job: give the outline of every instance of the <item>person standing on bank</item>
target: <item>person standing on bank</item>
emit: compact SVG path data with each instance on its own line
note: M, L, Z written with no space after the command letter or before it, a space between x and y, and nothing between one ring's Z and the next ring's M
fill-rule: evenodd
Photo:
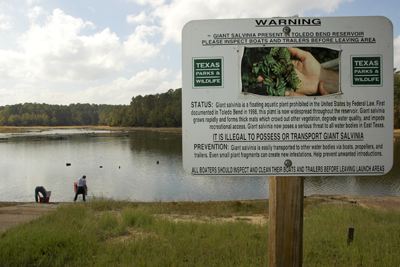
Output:
M86 175L83 175L82 178L79 179L77 184L77 188L74 200L74 202L76 201L79 193L82 193L84 203L85 201L85 196L87 188L86 181Z

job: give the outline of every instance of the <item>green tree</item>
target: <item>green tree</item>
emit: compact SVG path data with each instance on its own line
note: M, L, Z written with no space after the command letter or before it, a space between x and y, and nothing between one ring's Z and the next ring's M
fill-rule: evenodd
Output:
M59 126L82 125L95 125L126 126L159 127L166 126L170 127L177 126L181 126L181 89L171 89L166 92L159 94L132 97L130 105L109 105L85 104L54 105L35 103L28 103L5 106L0 106L0 125L27 126L35 125L42 126Z
M21 125L26 126L30 126L31 124L31 116L30 114L26 112L26 113L23 114L21 118Z
M45 126L50 126L50 118L46 112L45 113L41 115L42 121L42 125Z
M12 126L20 126L21 124L21 116L17 114L13 115L11 115L8 119L9 124Z
M0 107L0 125L8 125L8 117L7 110L3 107L4 108Z

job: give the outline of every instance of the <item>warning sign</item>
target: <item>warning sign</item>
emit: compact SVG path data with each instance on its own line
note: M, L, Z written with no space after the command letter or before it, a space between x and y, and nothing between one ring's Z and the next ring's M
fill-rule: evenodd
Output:
M343 17L291 18L190 21L183 29L183 67L182 109L183 125L183 162L185 170L194 175L234 175L243 176L256 175L261 176L320 175L379 175L387 173L391 169L393 161L393 26L386 17Z

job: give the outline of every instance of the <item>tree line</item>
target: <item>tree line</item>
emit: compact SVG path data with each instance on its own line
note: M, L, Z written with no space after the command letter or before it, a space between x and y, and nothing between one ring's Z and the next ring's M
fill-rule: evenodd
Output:
M55 105L32 103L28 103L4 106L0 106L0 126L69 126L92 125L100 125L130 127L182 127L182 118L181 102L182 96L181 88L177 89L171 89L164 93L158 94L132 97L130 105L81 104L59 105ZM400 71L394 70L394 129L400 129Z
M395 71L394 76L394 127L395 129L399 129L400 127L400 71L397 71L397 73L395 68L394 73Z
M120 126L125 127L181 127L182 123L181 116L181 89L171 89L164 93L152 95L138 96L132 98L130 105L81 104L57 105L34 103L15 104L15 105L0 106L0 126L71 126L94 125Z

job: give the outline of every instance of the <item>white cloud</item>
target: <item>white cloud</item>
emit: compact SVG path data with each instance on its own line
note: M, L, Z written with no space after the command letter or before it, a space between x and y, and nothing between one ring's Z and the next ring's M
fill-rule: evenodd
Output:
M47 19L47 23L42 27L33 23L28 31L20 40L21 44L24 49L27 60L27 71L25 76L32 79L41 78L53 80L71 80L80 81L97 79L110 72L112 73L121 69L122 67L118 59L115 55L119 46L119 38L107 29L90 36L79 36L78 33L85 27L94 27L93 23L84 21L64 14L61 10L57 9Z
M26 1L28 6L30 6L34 3L36 2L37 3L41 2L41 0L28 0Z
M146 4L153 6L153 7L161 5L166 1L164 0L130 0L134 2L135 2L140 5L148 5Z
M161 30L155 26L149 26L141 25L136 27L135 32L129 36L127 40L123 44L124 50L124 54L132 60L137 61L142 61L146 59L154 56L159 53L159 49L155 45L150 43L146 41L146 36L153 36Z
M394 67L398 69L396 70L399 71L400 69L400 34L394 41Z
M129 15L126 17L126 21L127 23L138 24L142 23L151 22L153 21L151 17L147 16L145 11L141 11L139 15L135 16L136 15Z
M9 16L4 14L0 14L0 30L11 30L13 26L12 18Z
M172 70L168 69L162 69L161 71L151 68L152 69L141 71L129 79L122 77L118 78L107 84L101 86L88 88L85 92L81 92L77 98L89 99L95 103L119 104L120 103L128 104L133 96L151 94L162 93L171 88L175 89L181 87L181 75L179 74L175 75L171 81L166 81L172 74Z
M0 105L2 106L6 105L10 103L16 103L15 99L17 98L15 96L20 92L18 92L15 90L11 90L4 88L0 88Z
M257 0L236 1L234 5L222 0L194 0L190 1L184 0L174 0L167 4L153 4L154 10L149 14L155 21L159 21L163 32L163 44L172 41L179 43L181 40L181 32L184 25L191 20L202 19L242 18L255 17L264 17L291 16L295 14L302 15L306 10L315 9L330 13L337 9L339 4L343 2L349 2L353 0L312 0L300 1L286 0L276 1L272 3L261 2ZM139 0L135 1L140 4L147 4L154 1Z
M12 87L12 90L10 90L10 87L4 86L7 88L0 88L0 105L4 105L12 103L20 103L31 102L44 103L41 100L44 93L49 91L49 89L44 88L40 86L36 85L22 83L16 85Z
M12 103L20 103L31 102L67 105L71 103L120 104L129 104L133 96L163 93L170 89L182 88L182 72L175 73L170 69L157 70L152 68L140 72L128 79L123 77L120 77L106 84L98 86L91 86L86 89L83 85L78 88L63 90L62 89L54 90L59 86L66 87L67 85L58 82L54 83L48 83L44 82L38 83L21 83L13 86L12 90L0 87L0 106Z
M178 74L175 75L173 80L171 81L164 81L161 83L159 85L156 89L156 92L159 93L163 93L170 89L173 89L182 88L182 71L180 70Z
M0 80L6 80L12 77L17 76L18 76L18 74L21 70L20 68L24 66L25 62L25 59L24 54L20 53L10 50L0 50Z
M159 52L159 48L147 41L147 36L153 35L158 31L157 27L138 26L133 34L127 37L126 41L122 43L119 37L108 28L91 35L79 35L84 28L94 29L94 23L64 14L60 9L55 9L52 14L48 16L45 24L41 26L32 21L31 27L19 40L25 59L23 67L15 63L7 73L1 71L0 76L6 77L11 75L28 79L33 82L43 79L54 81L73 81L73 82L98 80L116 73L124 68L126 64L136 61L142 61L154 56ZM42 13L41 8L33 8L28 16L32 18Z
M27 15L30 20L32 21L36 20L36 18L40 16L40 15L45 13L42 7L36 6L30 10Z
M164 93L169 89L176 89L181 87L181 72L175 73L169 69L157 70L153 68L140 72L128 79L123 77L120 77L106 84L98 86L92 86L87 89L83 88L72 91L66 90L52 90L62 83L51 83L51 87L46 83L21 83L14 86L12 90L0 88L0 105L5 105L11 103L20 103L31 102L54 104L86 103L107 104L129 104L133 96Z

